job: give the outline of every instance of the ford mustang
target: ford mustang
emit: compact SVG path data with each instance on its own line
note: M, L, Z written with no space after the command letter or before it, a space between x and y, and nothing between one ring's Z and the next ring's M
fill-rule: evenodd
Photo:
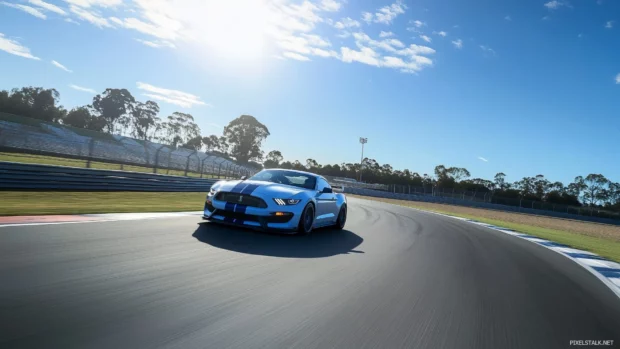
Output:
M314 228L332 226L341 229L345 226L347 215L347 204L345 195L341 193L334 193L333 189L322 176L306 172L280 169L266 169L247 179L232 181L219 181L212 186L206 198L204 209L204 219L213 222L264 230L290 231L308 235Z

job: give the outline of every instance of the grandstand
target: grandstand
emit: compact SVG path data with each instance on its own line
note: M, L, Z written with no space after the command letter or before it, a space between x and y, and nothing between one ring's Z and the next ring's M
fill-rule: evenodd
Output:
M256 168L249 166L241 166L232 161L221 156L182 148L175 148L167 145L135 139L119 135L114 135L87 130L5 113L0 113L0 151L54 156L59 157L137 166L148 167L155 169L178 170L179 171L219 175L231 177L245 175L250 175L256 172Z

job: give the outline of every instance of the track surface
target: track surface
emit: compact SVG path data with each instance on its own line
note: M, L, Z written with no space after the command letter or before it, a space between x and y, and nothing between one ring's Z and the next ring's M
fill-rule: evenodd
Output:
M620 300L595 277L565 257L530 242L461 221L381 203L350 198L349 219L345 231L320 230L308 237L269 235L208 224L198 225L199 217L173 218L133 221L0 228L0 348L262 348L565 348L571 340L614 340L620 346Z

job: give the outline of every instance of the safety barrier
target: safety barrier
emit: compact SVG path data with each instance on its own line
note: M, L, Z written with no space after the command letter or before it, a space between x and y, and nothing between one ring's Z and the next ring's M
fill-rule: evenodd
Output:
M495 210L522 213L568 219L616 225L620 225L620 220L598 217L578 215L561 212L548 211L519 207L481 202L429 195L417 194L403 194L374 190L345 187L343 192L351 194L374 197L387 198L402 200L435 203Z
M68 190L79 191L136 191L159 192L208 192L210 188L217 180L213 179L204 179L144 173L76 168L68 167L4 162L0 162L0 190Z

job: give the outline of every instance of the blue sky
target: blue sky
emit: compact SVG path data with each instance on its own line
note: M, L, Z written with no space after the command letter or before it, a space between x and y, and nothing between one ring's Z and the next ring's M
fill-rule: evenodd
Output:
M568 183L577 175L602 173L614 181L620 181L620 136L620 2L610 0L530 1L450 1L236 0L217 1L177 0L0 0L0 89L31 85L58 88L65 108L91 103L93 95L109 87L127 88L140 100L154 99L160 104L162 118L176 111L192 113L205 134L220 134L225 123L242 114L252 114L269 127L271 135L264 145L264 150L280 149L287 160L313 158L322 163L357 162L360 158L359 136L369 138L365 155L397 168L431 174L435 165L468 167L474 177L489 178L503 170L511 181L538 174Z

